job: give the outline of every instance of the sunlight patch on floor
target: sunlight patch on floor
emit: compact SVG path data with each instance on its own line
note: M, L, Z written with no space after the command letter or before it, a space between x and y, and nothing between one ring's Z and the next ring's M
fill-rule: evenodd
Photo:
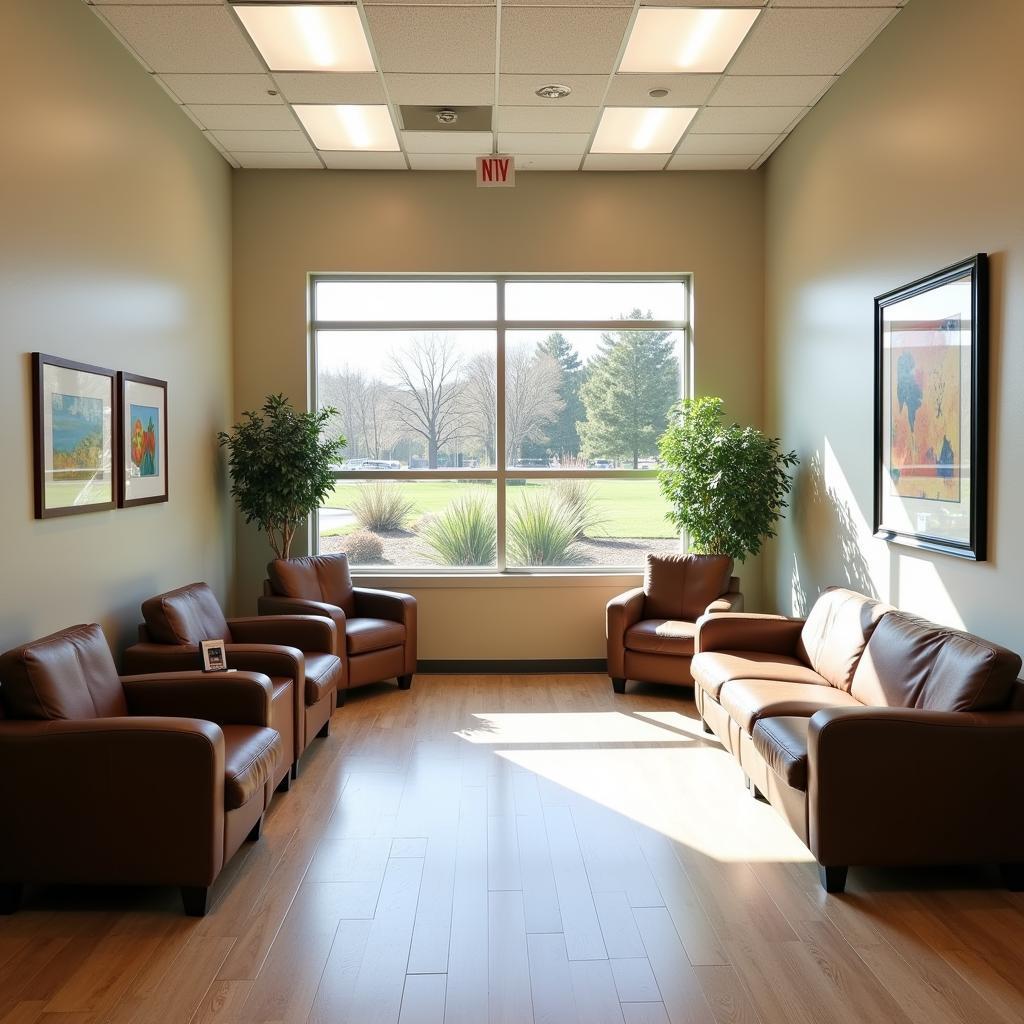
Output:
M470 728L459 730L456 735L469 742L477 744L670 743L689 742L678 731L662 728L653 722L643 722L630 715L617 712L545 712L541 713L478 713L471 715L477 724ZM698 724L695 735L701 734Z

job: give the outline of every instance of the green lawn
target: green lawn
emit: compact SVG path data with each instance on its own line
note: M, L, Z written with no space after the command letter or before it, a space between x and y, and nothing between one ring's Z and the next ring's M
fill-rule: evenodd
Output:
M659 492L656 479L624 480L592 480L597 510L605 521L595 536L642 539L655 538L675 538L679 533L663 518L667 507ZM415 508L414 517L422 514L439 512L459 496L471 491L495 487L490 483L447 481L417 481L401 484ZM326 502L326 506L344 509L349 507L352 496L359 483L337 483L333 497ZM527 492L548 486L545 482L530 481L524 484L509 487L508 506L513 507ZM324 535L336 535L350 532L354 527L326 530Z

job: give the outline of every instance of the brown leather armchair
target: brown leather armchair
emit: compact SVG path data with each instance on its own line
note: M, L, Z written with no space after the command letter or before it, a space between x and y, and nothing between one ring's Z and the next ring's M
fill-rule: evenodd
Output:
M686 554L658 556L648 554L644 586L615 597L607 604L606 621L608 671L615 693L624 693L627 679L690 686L693 682L689 664L693 656L697 618L710 612L737 612L743 610L743 597L739 589L739 579L732 576L733 560L727 556Z
M340 553L275 560L268 565L268 576L258 606L261 615L290 614L321 615L329 618L337 625L338 653L343 659L343 674L338 690L340 701L346 689L395 677L400 689L410 689L417 662L417 603L412 595L353 586L347 556Z
M212 677L190 671L120 679L99 625L79 625L9 651L0 657L0 799L4 820L4 838L0 845L0 914L16 911L24 884L180 885L186 914L204 915L210 886L245 839L258 840L271 780L282 752L281 736L270 727L271 681L263 674L242 672Z
M282 789L288 789L288 767L296 778L299 759L315 737L328 735L336 687L343 671L335 653L335 628L332 622L306 616L251 617L226 619L211 589L204 583L195 583L147 600L142 607L145 623L140 626L140 642L125 651L124 667L135 674L201 668L200 642L211 639L224 639L228 667L264 673L272 680L271 724L281 732L285 745L285 756L275 783Z

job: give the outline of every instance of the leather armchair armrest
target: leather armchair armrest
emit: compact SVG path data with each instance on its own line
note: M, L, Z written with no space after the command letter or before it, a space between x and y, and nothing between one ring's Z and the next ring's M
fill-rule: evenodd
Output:
M179 645L165 644L143 641L133 645L125 650L122 660L124 675L159 673L176 673L201 671L203 666L200 650L196 645Z
M337 648L331 652L340 656L344 655L344 641L347 618L342 608L328 603L299 598L286 597L275 595L268 595L258 598L258 611L260 616L293 615L319 616L329 618L335 623Z
M130 715L174 717L202 719L221 725L232 724L269 727L272 690L270 679L264 674L251 672L213 673L194 672L190 673L166 673L121 677Z
M804 623L803 619L791 619L783 616L746 613L715 613L698 618L695 645L695 651L737 650L761 652L795 656L798 640Z
M294 679L297 692L302 692L304 685L304 655L296 648L282 645L233 643L225 645L227 667L244 672L261 673L268 676L290 677ZM191 645L179 645L148 643L138 643L126 650L123 659L125 675L196 671L202 669L202 659L198 647ZM211 678L214 674L206 674L206 678Z
M625 678L624 660L625 654L624 635L627 630L641 620L643 616L645 593L642 588L635 588L611 599L606 606L606 627L608 674L614 679Z
M337 628L332 618L312 615L289 615L265 615L227 620L236 644L278 645L296 648L302 651L318 652L334 654L337 646Z
M704 614L707 615L719 613L738 613L743 612L744 606L744 598L741 592L729 592L709 604L706 609Z
M417 643L418 615L416 598L404 593L357 587L353 589L357 614L361 616L385 619L403 624L406 630L406 638L404 650L404 674L409 675L415 673L417 666Z

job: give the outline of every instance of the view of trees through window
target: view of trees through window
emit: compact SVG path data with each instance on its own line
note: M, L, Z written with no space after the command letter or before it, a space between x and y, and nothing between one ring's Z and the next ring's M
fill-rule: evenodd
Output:
M334 490L319 515L321 551L345 550L354 565L426 568L630 567L641 564L646 550L674 550L678 543L656 485L657 443L673 404L683 392L688 299L684 280L547 281L543 279L362 281L350 278L317 278L313 285L317 404L338 409L331 426L349 441Z

